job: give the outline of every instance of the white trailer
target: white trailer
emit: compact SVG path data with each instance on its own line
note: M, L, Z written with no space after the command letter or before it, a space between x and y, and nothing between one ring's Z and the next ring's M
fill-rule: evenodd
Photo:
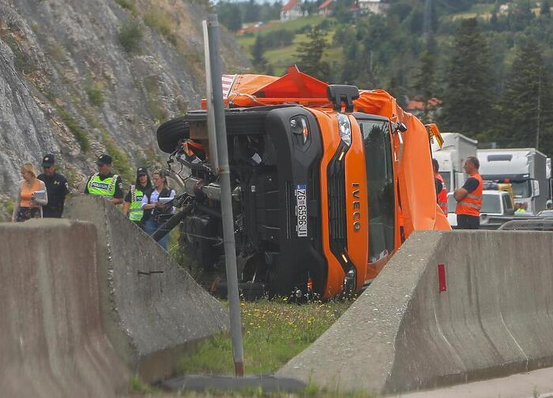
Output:
M458 188L462 187L467 178L463 168L463 164L467 157L477 155L477 146L478 142L463 135L458 133L442 133L442 137L445 142L440 149L436 142L432 144L432 149L433 157L439 162L439 172L445 180L447 191L451 192Z
M513 148L511 149L490 149L478 151L478 158L480 162L480 174L484 180L499 182L507 182L511 183L513 190L515 203L526 203L528 212L532 214L536 214L540 211L545 209L547 200L549 196L549 183L547 177L547 156L533 148Z

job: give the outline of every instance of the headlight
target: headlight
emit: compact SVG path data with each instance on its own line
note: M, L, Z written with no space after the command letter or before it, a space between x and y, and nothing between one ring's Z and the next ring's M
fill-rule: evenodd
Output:
M346 145L350 146L351 144L351 127L349 119L346 115L342 114L339 114L338 117L339 133L342 140Z
M290 120L290 124L291 130L297 140L299 144L304 145L307 143L310 137L310 132L307 118L303 115L299 115L294 117Z

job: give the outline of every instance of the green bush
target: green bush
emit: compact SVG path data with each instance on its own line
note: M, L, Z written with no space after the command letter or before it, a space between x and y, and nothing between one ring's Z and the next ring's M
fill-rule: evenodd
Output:
M57 107L57 111L61 118L64 123L73 135L78 143L83 152L87 152L90 148L90 143L87 135L85 131L81 128L79 124L73 117L73 116L66 111L62 107Z
M138 22L131 19L123 24L119 31L119 40L125 51L129 53L137 52L140 48L141 41L143 36L142 28Z
M99 106L103 105L104 101L104 94L102 85L98 83L95 83L94 85L86 90L89 100L92 105Z

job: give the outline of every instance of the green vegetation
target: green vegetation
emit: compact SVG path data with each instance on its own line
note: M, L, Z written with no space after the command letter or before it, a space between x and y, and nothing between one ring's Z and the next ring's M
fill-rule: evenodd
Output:
M136 7L133 0L115 0L116 3L121 7L130 11L130 13L134 16L136 16L138 12L137 11Z
M159 93L159 88L158 84L159 76L148 76L143 79L143 84L146 91L147 102L146 104L149 112L152 116L153 121L156 123L160 123L166 120L168 116L167 111L160 106Z
M154 8L152 8L144 15L143 19L146 25L153 29L168 40L171 43L176 46L177 44L177 38L174 32L175 30L174 23L171 17L162 11Z
M104 96L103 85L99 83L95 83L93 86L86 89L86 92L88 96L90 103L95 106L102 106L104 102Z
M299 306L287 304L285 300L262 300L255 302L242 302L242 317L245 359L245 366L247 374L265 374L274 372L318 338L327 328L331 326L350 305L351 301L343 301L323 303L315 302ZM231 351L231 342L228 337L218 336L204 343L196 353L182 358L179 363L180 371L194 373L194 372L214 374L232 374L234 369Z
M250 55L257 73L283 74L287 65L298 64L300 69L335 84L351 84L363 88L384 88L396 97L401 106L406 107L411 99L427 104L418 115L426 122L437 122L443 131L455 131L477 139L483 144L495 142L499 145L517 147L539 145L539 150L553 156L553 121L549 115L550 99L553 95L553 24L551 12L552 1L523 0L503 1L481 0L390 0L388 11L381 15L365 14L354 16L350 10L351 0L336 0L333 17L312 16L287 22L272 21L261 26L257 32L238 35L237 41ZM243 22L258 21L245 16L250 1L238 1L231 4L225 2L216 5L223 10L231 6L239 10ZM533 58L514 65L522 50L536 45L538 50L524 55L531 58L538 53L541 59ZM313 11L318 2L301 3L306 11ZM431 99L433 104L440 104L437 109L428 104ZM530 65L522 70L520 65Z
M63 122L73 135L78 143L82 151L86 153L90 148L90 143L87 134L81 127L74 117L66 111L60 106L56 106L57 111Z
M137 52L140 50L141 41L143 36L142 28L138 22L134 19L130 19L122 25L119 31L118 37L121 44L126 52L130 54Z

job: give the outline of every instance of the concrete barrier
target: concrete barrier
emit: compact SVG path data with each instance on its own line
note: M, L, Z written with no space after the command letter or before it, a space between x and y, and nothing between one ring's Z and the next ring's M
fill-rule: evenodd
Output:
M103 331L99 300L99 291L96 258L96 232L93 225L59 220L34 220L23 223L0 225L0 396L14 398L34 398L115 397L115 392L123 392L128 385L129 376L124 365L119 359Z
M103 281L101 285L102 301L102 311L107 334L116 350L127 365L143 379L150 382L169 377L175 372L177 361L184 352L201 340L214 334L228 330L228 314L219 302L198 285L186 272L173 261L167 252L135 225L123 216L121 212L107 201L99 197L83 195L71 198L67 203L64 217L92 222L96 225L99 237L98 256Z
M553 365L553 234L544 232L460 231L442 232L415 232L385 268L376 280L338 321L310 347L283 367L277 374L314 382L323 387L348 391L365 391L383 394L418 390L517 373ZM446 291L440 292L437 265L445 263Z

